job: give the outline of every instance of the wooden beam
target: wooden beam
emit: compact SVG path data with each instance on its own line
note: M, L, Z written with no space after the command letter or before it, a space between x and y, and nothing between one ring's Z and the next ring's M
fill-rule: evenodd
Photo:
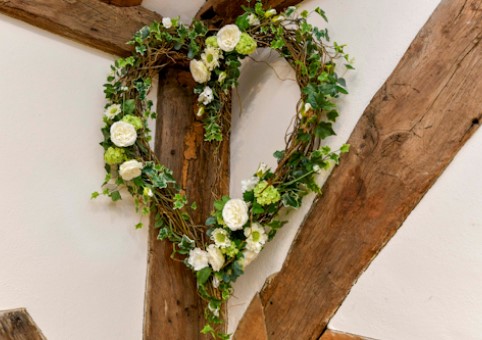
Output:
M219 159L214 158L215 147L203 143L204 130L202 122L197 120L194 113L195 96L193 92L194 82L189 70L172 68L160 76L156 138L156 152L161 162L173 170L178 181L187 191L188 198L197 202L198 208L192 213L196 223L203 224L211 212L214 202L213 193L219 197L224 194L228 194L229 178L229 134L225 131L225 139L219 150ZM203 305L197 294L195 276L182 262L174 262L170 257L172 250L171 244L157 240L157 231L151 226L149 245L148 274L146 296L146 312L144 332L146 340L163 339L205 339L199 334L203 325Z
M334 169L324 188L324 194L313 205L297 235L282 269L260 295L269 339L318 339L329 321L341 304L360 275L397 230L468 139L478 129L482 115L482 43L482 2L478 0L443 0L417 36L394 71L369 104L348 141L352 146L350 153L343 156L340 166ZM256 337L255 330L245 338ZM243 318L250 318L249 311Z
M140 6L134 7L120 7L112 6L97 0L68 1L64 0L0 0L0 12L51 32L115 55L124 56L131 54L131 47L125 43L130 40L135 32L145 25L155 20L162 20L161 16Z
M265 321L263 305L260 298L258 294L256 294L250 304L247 311L245 312L246 317L242 319L232 340L242 340L246 339L255 340L267 340L268 338Z
M341 332L327 329L320 338L319 340L375 340L364 337L360 336Z
M196 19L201 19L219 27L226 24L232 23L239 15L243 13L241 6L249 6L253 7L256 2L252 0L250 4L245 0L207 0L205 4L200 9L196 15ZM281 11L287 8L287 7L296 5L302 2L302 0L269 0L267 1L263 1L265 8L274 8Z
M47 340L46 339L29 314L26 309L22 308L17 309L0 311L0 339L3 340Z
M142 1L143 0L100 0L100 1L113 5L121 7L126 7L137 6L141 5Z

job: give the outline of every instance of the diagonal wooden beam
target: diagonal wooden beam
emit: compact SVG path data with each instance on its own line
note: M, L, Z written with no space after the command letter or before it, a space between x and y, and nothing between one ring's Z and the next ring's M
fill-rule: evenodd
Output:
M22 308L17 309L0 311L0 339L5 340L46 340L46 339L29 314L26 309Z
M329 321L349 292L356 280L393 235L471 135L478 129L482 115L482 2L478 0L443 0L417 36L392 74L374 97L356 126L349 140L352 147L351 152L343 157L341 165L335 169L325 186L323 196L315 202L299 231L281 271L259 294L267 332L269 339L318 339ZM248 330L244 338L256 338L255 330ZM250 308L244 319L250 317Z
M95 0L70 1L66 0L0 0L0 12L51 32L115 55L124 56L131 54L131 47L125 43L130 40L135 32L145 25L155 20L162 20L161 16L140 6L132 7L117 7Z
M375 340L364 337L352 334L336 331L331 330L327 329L319 339L320 340Z
M200 9L196 15L196 18L208 21L212 24L219 26L231 23L240 15L244 12L241 6L253 7L256 2L254 1L248 2L245 0L207 0L205 4ZM302 2L302 0L269 0L267 1L262 1L266 8L274 8L280 11L290 6L296 5Z

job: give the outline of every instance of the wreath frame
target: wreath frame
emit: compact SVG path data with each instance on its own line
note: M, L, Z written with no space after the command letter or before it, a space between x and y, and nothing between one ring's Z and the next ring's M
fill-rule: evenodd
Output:
M224 331L222 306L233 293L232 284L243 272L248 265L286 222L280 218L280 211L299 207L307 193L321 194L321 189L316 180L316 174L338 163L341 153L348 152L349 146L345 144L335 151L321 142L335 133L332 126L339 114L335 100L342 94L347 94L345 80L335 72L341 59L347 69L352 69L352 60L344 51L344 45L327 45L330 40L327 29L320 29L308 23L309 11L297 12L297 8L292 6L279 14L273 9L264 9L260 0L253 8L243 7L245 12L232 24L219 29L208 28L201 21L195 21L189 26L180 23L179 18L165 18L160 22L154 22L138 31L129 43L134 46L133 56L116 60L104 86L106 102L102 131L106 175L100 192L93 192L92 199L104 194L114 201L122 199L121 190L126 189L134 199L136 211L144 215L154 216L154 227L159 229L158 239L173 242L173 256L180 257L196 274L198 293L205 302L205 316L207 323L201 332L222 339L230 339ZM231 90L237 86L241 61L259 47L269 48L278 52L294 69L301 94L293 121L293 130L285 137L286 149L274 153L278 166L273 170L262 163L251 178L243 182L243 199L232 199L228 196L217 197L211 215L204 225L195 224L188 211L196 209L196 202L189 202L182 189L175 181L172 171L161 164L148 144L151 139L148 121L157 117L152 110L153 102L147 98L154 76L169 66L189 64L193 77L197 83L193 91L199 95L195 113L204 123L204 141L219 146L229 129ZM317 7L314 11L327 21L324 11ZM143 227L140 221L135 228Z

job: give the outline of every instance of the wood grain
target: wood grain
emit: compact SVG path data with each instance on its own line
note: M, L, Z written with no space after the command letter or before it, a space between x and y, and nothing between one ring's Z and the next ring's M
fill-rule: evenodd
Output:
M131 47L125 43L130 40L135 32L145 25L155 20L162 20L161 16L140 6L134 7L117 7L95 0L0 0L0 12L51 32L115 55L124 56L131 54Z
M254 0L250 3L244 0L207 0L205 4L200 9L196 15L196 19L201 19L207 21L213 25L220 27L220 26L234 22L236 18L244 12L241 6L249 6L253 7L256 2ZM270 0L266 1L263 1L265 8L274 8L281 11L287 8L287 7L296 5L302 2L302 0Z
M319 339L320 340L373 340L375 339L371 339L364 337L363 337L356 335L331 330L327 329Z
M18 309L0 311L0 340L46 340L46 339L24 307Z
M246 317L242 319L237 329L236 334L233 338L233 340L241 340L245 339L254 340L267 340L268 338L265 322L263 305L262 304L259 294L256 294L250 304L246 313Z
M143 0L100 0L100 1L113 5L121 7L128 7L141 5L142 1Z
M225 132L225 139L220 150L220 162L216 163L213 157L214 148L203 143L203 123L195 119L193 105L195 101L192 76L188 70L172 68L160 76L158 103L158 114L156 134L156 152L161 162L173 170L176 178L186 190L188 198L197 202L198 208L192 214L196 223L203 224L213 208L213 193L217 196L228 193L229 175L229 135ZM203 306L197 294L194 274L182 263L173 261L170 257L173 248L169 243L157 241L157 230L151 227L149 245L148 279L146 293L145 340L164 339L201 339L200 330L204 324L203 315ZM216 177L216 168L220 171L220 182Z
M352 145L351 152L342 158L341 165L334 169L324 188L324 195L315 202L300 229L281 270L266 289L260 293L269 339L318 339L357 279L393 235L464 144L478 128L482 117L482 0L443 0L417 36L394 71L369 104L348 141Z

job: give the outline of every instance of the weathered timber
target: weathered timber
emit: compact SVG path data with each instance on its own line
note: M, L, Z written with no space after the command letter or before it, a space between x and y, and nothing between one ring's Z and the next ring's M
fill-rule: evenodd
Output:
M368 338L355 335L327 329L319 339L320 340L374 340Z
M196 15L196 19L201 19L207 21L212 24L219 27L219 26L231 23L241 14L244 12L241 6L249 6L253 7L256 2L252 0L250 4L245 0L207 0L205 4L200 9ZM266 1L263 1L265 8L273 8L281 11L287 8L287 7L296 5L302 2L302 0L270 0Z
M0 311L0 340L46 340L46 339L29 314L26 309L22 308L17 309Z
M203 123L196 119L193 106L195 99L193 92L194 83L188 70L172 68L160 76L158 103L158 114L156 134L156 153L162 163L172 169L178 182L185 188L189 199L197 202L198 207L192 214L196 223L203 224L211 211L214 203L213 193L217 196L228 193L229 177L229 135L225 133L225 139L219 151L219 163L214 158L214 147L203 143ZM144 336L145 340L164 339L201 339L200 330L204 324L203 315L203 306L197 294L194 274L182 263L171 260L172 244L156 240L158 231L151 226L149 242L148 279L146 293L146 306Z
M46 30L109 53L121 56L125 56L131 54L131 46L126 44L137 30L155 20L162 20L161 16L140 6L132 7L116 7L97 0L70 1L64 0L32 0L28 1L16 0L0 0L0 12Z
M267 340L268 338L266 328L264 315L264 311L259 294L256 294L250 304L246 313L245 312L246 317L242 319L232 340L242 340L246 339L253 340Z
M471 135L478 129L482 115L482 0L443 0L414 40L397 67L369 104L348 141L351 146L351 152L343 157L340 165L335 169L324 187L324 194L313 205L297 235L282 269L260 294L269 339L318 339L329 321L349 292L356 280L393 235ZM246 339L257 336L254 328L252 333L244 335ZM248 312L243 318L251 318Z
M143 0L100 0L100 1L113 5L121 7L128 7L141 5L142 1Z

